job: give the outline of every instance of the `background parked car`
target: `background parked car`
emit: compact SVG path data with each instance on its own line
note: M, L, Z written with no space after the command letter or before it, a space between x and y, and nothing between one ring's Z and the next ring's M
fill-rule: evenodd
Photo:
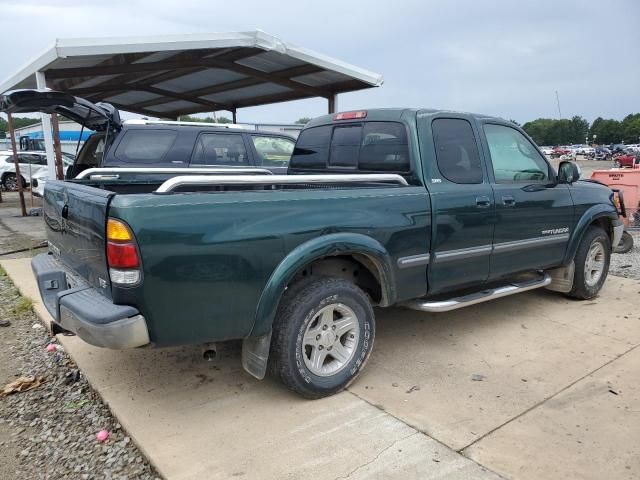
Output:
M44 193L44 187L48 178L48 170L45 168L32 175L31 182L31 190L34 196L43 197ZM63 153L63 171L66 179L66 172L69 167L72 166L75 158L75 156L70 154Z
M543 154L551 156L552 154L553 156L553 147L549 146L543 146L539 147Z
M22 183L25 187L31 184L33 178L34 178L42 172L44 172L43 178L46 178L47 166L47 160L45 151L29 151L27 152L18 152L18 158L19 166L22 179ZM17 190L17 181L15 169L15 165L12 151L0 151L0 182L5 190L9 191L13 191ZM75 156L64 151L62 154L64 172L74 162Z

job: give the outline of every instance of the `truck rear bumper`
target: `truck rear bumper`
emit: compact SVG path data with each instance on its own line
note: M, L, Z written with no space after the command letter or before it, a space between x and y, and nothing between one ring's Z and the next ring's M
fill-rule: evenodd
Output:
M96 346L114 349L124 349L142 346L151 343L145 318L134 307L114 304L90 285L67 269L50 254L45 253L32 258L32 266L44 304L58 326L77 335L88 343Z

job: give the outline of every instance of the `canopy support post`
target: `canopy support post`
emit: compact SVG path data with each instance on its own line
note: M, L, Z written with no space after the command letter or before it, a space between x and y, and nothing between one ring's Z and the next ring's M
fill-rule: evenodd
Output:
M58 116L56 113L51 116L51 121L53 136L53 141L55 156L56 177L59 181L64 179L62 160L62 153L61 149L59 129Z
M337 98L337 94L333 94L328 97L328 113L331 114L335 113L337 109L338 105Z
M237 114L235 108L232 112L232 120L233 124L237 124Z
M27 216L26 208L23 189L22 176L20 170L16 144L15 137L15 132L11 113L7 113L8 121L8 126L10 137L12 149L15 168L16 182L19 195L22 216Z
M47 162L48 178L52 180L56 179L55 159L54 154L50 115L42 113L41 118ZM46 83L46 78L44 72L40 71L35 72L36 81L36 85L39 90L44 90L47 88Z

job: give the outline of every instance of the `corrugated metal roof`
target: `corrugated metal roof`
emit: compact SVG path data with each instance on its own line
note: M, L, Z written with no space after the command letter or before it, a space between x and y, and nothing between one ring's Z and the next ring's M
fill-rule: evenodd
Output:
M36 88L35 72L44 71L49 88L69 93L96 101L109 101L124 110L155 116L176 117L183 114L227 110L310 97L331 97L335 94L378 86L384 81L380 75L283 41L262 31L147 37L58 39L53 46L28 65L0 84L0 92L23 88Z

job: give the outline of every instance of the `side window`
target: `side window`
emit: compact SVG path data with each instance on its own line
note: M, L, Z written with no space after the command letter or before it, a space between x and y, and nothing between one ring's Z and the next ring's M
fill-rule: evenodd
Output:
M485 124L484 130L489 148L496 182L500 183L523 182L544 182L549 180L549 169L548 165L528 139L517 130L503 125Z
M303 130L300 134L296 143L290 163L290 166L294 168L311 169L322 169L326 168L329 150L329 146L332 130L331 124L326 126L314 127Z
M251 139L258 154L257 164L265 166L287 166L292 155L295 143L292 139L281 137L251 135Z
M483 182L483 172L476 141L470 123L463 119L452 119L442 118L432 121L432 128L438 168L443 177L452 182L460 184L478 184Z
M364 125L362 143L360 150L359 161L359 169L367 171L387 171L406 172L410 170L408 142L405 128L403 124L391 122L366 122Z
M248 163L246 151L242 135L238 134L228 134L207 133L200 135L194 156L190 165L217 165L244 166Z
M43 164L41 161L42 156L35 154L18 154L19 163L22 164L28 164L35 165L46 164L46 157L44 157L45 159Z
M329 161L329 166L342 167L347 167L356 168L357 166L359 152L362 134L362 125L345 125L343 126L336 126L334 129L331 144L331 149Z
M163 159L176 138L177 132L173 130L154 129L154 130L141 129L137 130L129 130L117 148L115 153L115 157L124 162L133 163L162 163ZM98 152L96 148L96 158Z

